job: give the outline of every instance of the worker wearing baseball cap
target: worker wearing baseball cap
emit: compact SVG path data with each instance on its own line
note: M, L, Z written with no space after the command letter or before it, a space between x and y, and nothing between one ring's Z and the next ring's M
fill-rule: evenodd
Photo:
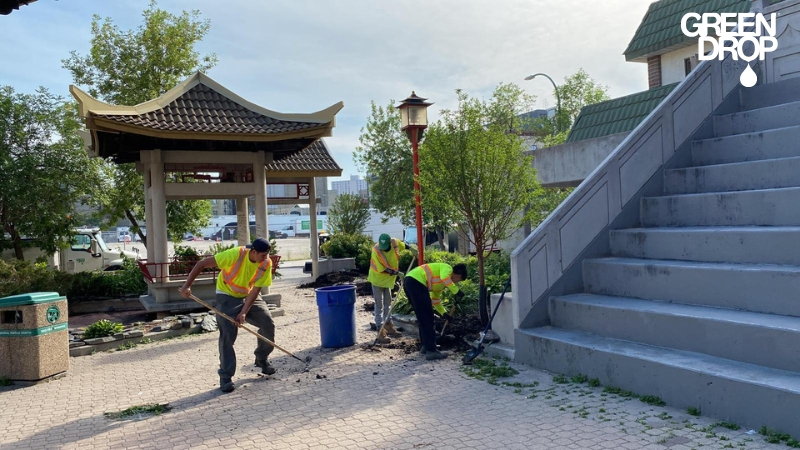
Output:
M233 346L238 334L238 329L245 321L257 327L259 334L274 342L275 326L266 304L260 296L261 288L270 286L272 281L272 261L269 256L271 246L265 238L256 238L251 245L231 248L204 259L195 265L180 290L181 295L186 298L191 297L191 286L196 277L205 269L218 267L220 271L216 283L216 299L218 311L235 318L237 325L224 321L218 321L219 337L220 368L218 372L220 377L220 389L224 392L232 392L235 388L232 379L236 369L236 356ZM267 359L274 347L258 339L255 355L255 365L262 369L262 373L270 375L276 372L270 364Z
M379 334L384 323L383 330L389 337L398 337L403 336L394 327L390 319L390 306L392 299L391 290L394 286L399 272L399 253L407 248L415 253L416 251L407 246L404 242L391 238L389 234L384 233L380 235L378 243L372 247L368 280L371 284L375 304L374 311L375 325ZM389 339L385 336L378 335L378 343L388 343Z

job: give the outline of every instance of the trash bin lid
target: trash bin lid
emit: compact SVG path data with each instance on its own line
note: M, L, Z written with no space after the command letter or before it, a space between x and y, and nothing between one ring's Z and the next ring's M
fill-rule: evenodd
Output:
M0 298L0 308L7 307L25 305L31 305L52 302L64 299L66 297L60 296L58 292L35 292Z

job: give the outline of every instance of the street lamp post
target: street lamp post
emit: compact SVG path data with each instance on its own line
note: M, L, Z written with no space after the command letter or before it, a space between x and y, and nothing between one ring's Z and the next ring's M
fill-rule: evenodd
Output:
M405 132L411 141L414 179L415 210L417 235L418 259L418 265L424 264L424 235L422 225L421 191L419 184L419 166L418 145L427 126L427 108L434 103L425 103L426 98L419 98L413 90L411 96L402 101L398 107L401 115L401 130Z
M550 80L554 88L557 101L556 117L556 134L560 131L560 127L559 114L561 111L561 106L559 93L558 88L556 84L551 77L546 74L542 73L538 73L536 74L530 75L524 78L524 80L528 81L533 79L538 76L543 76Z

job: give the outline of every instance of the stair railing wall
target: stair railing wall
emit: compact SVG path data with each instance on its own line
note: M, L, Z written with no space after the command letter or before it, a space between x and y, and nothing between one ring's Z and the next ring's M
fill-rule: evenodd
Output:
M691 139L713 138L712 114L734 113L739 105L740 75L748 63L741 60L734 61L728 53L726 60L704 60L630 134L574 191L570 196L513 251L511 257L512 287L514 302L512 322L515 329L549 324L547 298L582 291L582 261L587 258L603 256L609 253L608 235L610 230L637 226L639 222L639 199L643 196L657 196L663 192L663 170L667 168L687 166L691 158ZM763 82L762 64L756 59L750 64ZM800 0L791 0L786 3L800 3Z

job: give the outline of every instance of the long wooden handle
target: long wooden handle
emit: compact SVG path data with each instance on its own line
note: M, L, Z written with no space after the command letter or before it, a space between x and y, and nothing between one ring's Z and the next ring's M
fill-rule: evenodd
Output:
M215 312L217 315L222 317L229 321L235 325L245 330L254 335L259 339L280 350L298 360L305 363L304 361L287 350L281 347L272 341L247 327L243 325L240 326L234 319L218 310L199 298L192 294L189 295L193 300L207 308Z
M445 331L448 324L449 324L449 320L447 321L445 321L440 336L441 337L445 335ZM452 319L455 309L456 305L454 300L449 313Z

